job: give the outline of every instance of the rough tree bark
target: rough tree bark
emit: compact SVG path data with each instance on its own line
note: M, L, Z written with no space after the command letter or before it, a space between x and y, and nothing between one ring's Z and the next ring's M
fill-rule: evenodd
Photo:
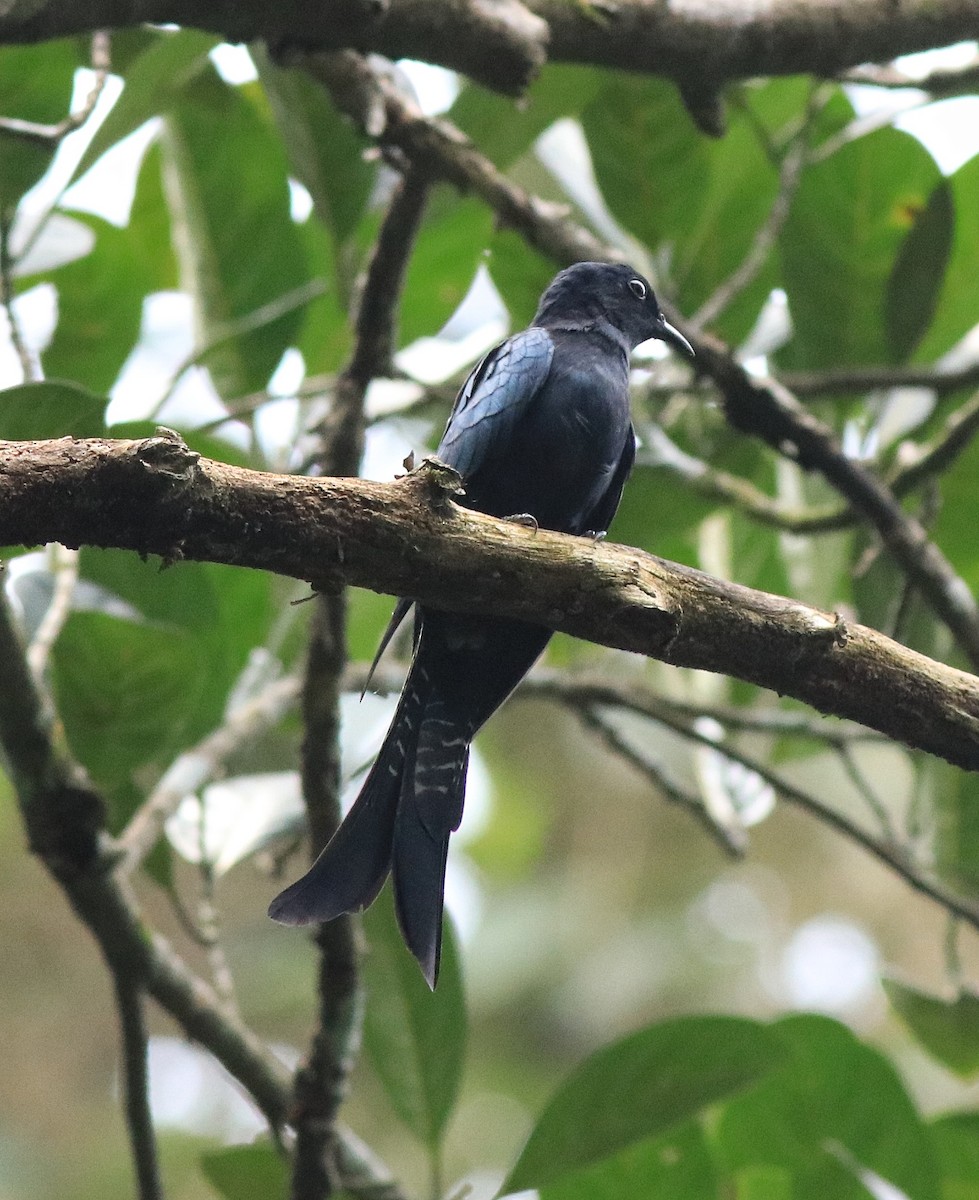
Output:
M876 631L793 601L723 581L635 550L510 525L451 503L459 488L456 473L431 463L391 485L352 479L310 479L251 471L200 458L175 435L164 430L158 437L134 441L60 439L33 443L0 442L0 545L58 541L72 547L85 544L159 555L169 564L192 558L276 571L329 591L345 583L410 597L444 608L532 620L589 640L685 666L720 672L796 697L825 713L846 717L969 769L979 769L979 679L903 647Z

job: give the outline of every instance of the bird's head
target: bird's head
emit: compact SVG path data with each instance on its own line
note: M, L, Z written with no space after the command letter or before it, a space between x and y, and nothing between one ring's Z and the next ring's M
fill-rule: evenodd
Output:
M580 262L558 273L542 297L533 324L540 327L571 328L588 325L603 320L624 336L631 349L650 339L662 340L692 357L695 352L686 338L665 319L652 288L644 276L627 265L592 262Z

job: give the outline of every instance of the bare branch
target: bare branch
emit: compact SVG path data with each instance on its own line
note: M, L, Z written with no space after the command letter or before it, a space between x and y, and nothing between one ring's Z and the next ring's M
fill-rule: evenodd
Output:
M961 453L969 446L979 430L979 392L949 416L943 428L929 444L904 443L899 452L899 468L892 473L890 484L896 495L903 495L947 470Z
M50 602L27 649L27 662L37 687L43 691L45 686L45 675L49 658L55 643L70 613L72 600L78 577L78 554L56 543L52 543L47 549L48 560L53 582L53 588Z
M731 275L720 283L689 320L690 324L699 330L710 325L755 279L764 266L784 227L807 160L807 141L811 120L820 107L817 101L818 93L814 93L801 126L787 147L780 164L777 193L767 217L757 229L747 254Z
M907 387L918 387L932 390L939 396L979 385L979 363L972 363L958 370L947 370L936 367L905 366L899 367L880 366L848 367L806 372L781 372L778 376L780 383L800 398Z
M516 93L525 87L545 60L583 62L663 75L703 97L733 78L807 73L830 78L866 62L886 62L898 56L977 37L977 18L972 0L905 0L898 7L884 0L824 0L816 6L796 0L729 0L721 5L679 0L666 6L657 0L617 0L616 4L570 3L565 0L496 0L341 0L325 6L271 5L254 0L220 0L203 6L199 0L97 0L71 6L54 0L8 5L0 19L0 41L35 41L110 26L120 28L144 22L188 25L211 30L234 42L262 38L286 52L295 46L333 51L346 48L383 54L390 58L419 57L464 73L497 90Z
M638 770L667 800L688 812L701 824L726 854L734 858L743 858L747 848L747 842L741 831L726 827L713 819L701 799L689 793L674 782L665 771L649 757L638 754L619 733L613 725L603 717L596 707L587 705L574 705L573 710L584 726L597 734L609 750Z
M269 475L198 458L171 434L137 441L90 440L0 444L0 545L57 540L69 545L90 544L258 568L317 583L329 590L344 582L417 599L439 608L520 618L671 663L721 672L797 698L825 713L843 716L971 769L979 769L979 683L974 677L930 660L865 627L793 601L721 581L633 550L543 531L534 533L451 504L458 477L447 469L429 464L393 484Z
M813 795L799 788L769 768L765 763L726 744L718 742L699 730L694 720L681 717L664 706L653 719L693 742L708 747L753 772L772 787L783 799L802 809L862 848L900 876L910 887L938 903L979 931L979 904L956 893L914 861L906 847L886 837L877 837L846 815ZM574 680L555 677L537 686L538 694L547 694L576 711L583 706L590 709L593 701L576 693Z
M926 92L934 99L944 98L975 92L979 81L979 56L974 56L971 61L958 68L936 70L921 78L917 78L902 71L892 64L885 65L865 64L847 71L843 76L843 81L892 89L914 89Z
M731 355L727 347L709 335L690 333L697 355L722 391L728 420L737 428L761 438L778 451L796 460L804 469L818 470L877 531L885 546L940 619L946 624L972 664L979 664L979 606L968 587L916 519L905 513L893 492L861 464L845 455L833 431L800 406L791 393L773 379L754 378Z
M143 1009L143 995L141 986L117 972L114 976L116 1000L122 1033L123 1091L126 1115L137 1183L139 1200L162 1200L163 1194L149 1096L148 1057L148 1037Z

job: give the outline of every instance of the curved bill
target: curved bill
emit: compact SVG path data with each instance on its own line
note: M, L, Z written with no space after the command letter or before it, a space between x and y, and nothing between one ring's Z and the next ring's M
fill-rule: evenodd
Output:
M665 318L661 316L658 329L654 337L667 343L691 357L696 357L692 346L682 333L669 323Z

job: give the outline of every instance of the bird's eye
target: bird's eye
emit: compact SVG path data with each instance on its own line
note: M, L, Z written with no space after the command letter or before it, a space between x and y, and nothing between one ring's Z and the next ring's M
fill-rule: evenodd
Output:
M642 280L635 278L629 281L628 285L631 291L640 299L645 299L647 294L647 289Z

